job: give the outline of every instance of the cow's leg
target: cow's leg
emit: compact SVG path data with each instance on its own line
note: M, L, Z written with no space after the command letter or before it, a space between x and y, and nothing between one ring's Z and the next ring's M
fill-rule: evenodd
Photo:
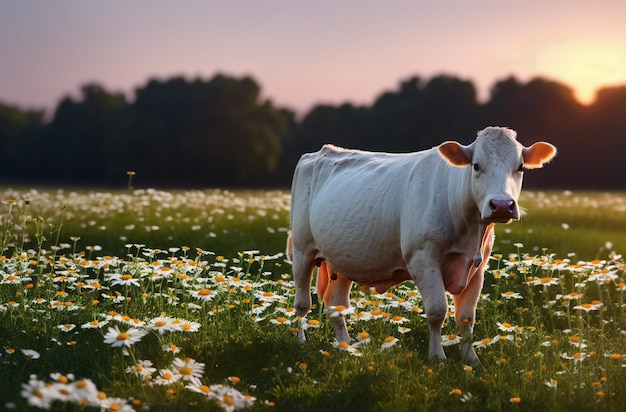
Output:
M477 302L481 292L483 284L483 270L478 270L472 277L467 287L459 294L454 296L455 312L456 323L460 326L462 341L461 348L463 359L468 365L475 365L479 363L479 359L474 350L472 345L473 335L473 330L475 319Z
M315 264L314 258L311 255L310 257L296 250L293 250L292 259L292 268L294 277L295 289L295 294L294 307L299 317L304 317L309 311L311 307L311 285L312 271ZM298 338L301 343L304 343L305 339L304 331L302 331L298 334Z
M333 270L328 262L324 261L320 267L318 276L328 276L328 282L322 296L324 303L327 307L334 306L338 306L349 307L349 297L352 281L346 278ZM332 313L328 315L334 329L336 341L350 343L350 338L344 316L338 313ZM317 293L320 293L319 288Z
M415 282L417 287L421 293L430 333L429 344L429 359L433 361L444 361L446 358L441 341L441 330L443 322L447 314L448 309L444 282L440 271L435 263L428 264L429 259L422 259L424 254L414 255L410 260L409 268L411 276ZM420 268L427 268L421 271Z
M475 365L479 363L479 359L475 352L472 344L473 336L473 329L475 321L477 303L482 290L484 279L484 271L488 264L494 240L494 224L490 224L485 231L481 245L481 263L469 280L469 282L465 289L459 294L454 296L455 312L455 319L460 328L462 340L461 348L463 359L468 365Z

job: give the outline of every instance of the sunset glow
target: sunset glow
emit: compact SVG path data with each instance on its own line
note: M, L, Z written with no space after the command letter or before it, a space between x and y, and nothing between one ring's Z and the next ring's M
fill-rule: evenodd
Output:
M591 104L595 99L596 91L600 88L624 83L626 79L626 48L620 43L608 41L587 41L583 40L557 44L538 53L537 60L537 70L550 77L558 79L574 89L575 96L582 104Z

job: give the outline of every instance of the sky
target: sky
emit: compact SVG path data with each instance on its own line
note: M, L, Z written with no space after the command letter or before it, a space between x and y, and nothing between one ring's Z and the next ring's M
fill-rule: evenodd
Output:
M539 76L559 81L571 87L581 102L592 103L597 87L626 85L626 0L579 1L531 0L520 1L464 0L391 1L371 0L183 0L112 0L102 1L68 0L43 1L27 0L0 0L0 102L31 108L52 110L61 98L68 95L77 96L82 85L95 81L111 92L123 92L132 100L134 88L143 86L151 78L166 79L175 76L209 79L218 73L239 77L249 75L260 84L263 98L271 99L274 104L304 113L316 104L370 104L383 92L397 89L399 82L415 75L426 79L438 74L448 74L473 82L481 100L486 100L494 83L514 74L521 82Z

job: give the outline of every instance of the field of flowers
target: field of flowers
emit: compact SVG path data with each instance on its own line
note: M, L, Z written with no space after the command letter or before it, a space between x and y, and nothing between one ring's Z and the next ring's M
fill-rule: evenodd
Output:
M621 410L626 402L626 318L625 314L626 266L620 252L626 250L626 195L525 192L521 202L529 211L522 221L498 228L495 248L479 306L473 344L483 363L476 369L461 363L452 301L443 339L449 361L439 364L428 364L428 331L418 291L409 281L383 294L365 294L355 287L351 296L351 309L316 306L306 318L298 319L294 314L291 268L282 255L288 228L289 198L287 192L169 191L81 191L6 189L0 192L0 278L0 407L9 410L103 410L107 411L232 410L436 410L462 408L466 410ZM325 317L334 311L345 311L353 343L334 343L332 329ZM294 334L307 328L307 344L299 345Z

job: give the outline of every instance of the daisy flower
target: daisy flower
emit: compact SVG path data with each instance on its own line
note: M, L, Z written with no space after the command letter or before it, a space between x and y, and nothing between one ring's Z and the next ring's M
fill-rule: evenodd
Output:
M289 325L291 324L291 320L285 317L278 317L270 320L270 323L278 325Z
M28 383L22 383L21 396L26 399L28 405L43 409L50 409L53 403L56 399L52 394L48 384L44 381L36 379L35 375L32 375Z
M152 367L153 365L150 360L138 360L136 364L126 368L126 374L133 374L137 376L143 377L152 376L155 371L156 373L156 368Z
M506 291L508 292L501 293L501 296L507 299L523 299L523 297L519 294L521 293L510 291Z
M599 308L603 305L601 304L584 303L584 304L574 306L573 309L582 310L586 312L594 311L599 310Z
M520 329L519 328L515 326L505 322L506 323L497 322L496 324L499 330L507 332L512 332L517 331Z
M333 346L341 350L346 351L352 355L352 356L356 356L358 357L362 356L362 354L358 348L359 344L358 342L355 344L351 345L346 342L341 342L335 341L334 343L333 341Z
M21 351L24 355L30 359L39 359L40 357L39 351L38 353L37 351L30 349L21 349Z
M317 320L311 319L310 320L304 317L300 319L300 329L302 330L306 330L310 328L319 328L321 323Z
M76 326L75 324L71 324L67 323L68 324L62 324L57 326L58 329L64 332L68 332L73 330Z
M171 325L174 326L175 330L185 332L198 332L201 326L202 325L198 322L181 319L175 319L177 320L173 321Z
M192 392L199 393L208 397L211 392L211 388L208 386L203 384L198 380L196 381L192 381L185 386L186 389Z
M329 318L334 318L340 316L344 316L349 315L354 313L354 308L350 307L346 307L342 305L339 305L335 306L329 306L331 307L326 308L324 312L329 315Z
M162 350L165 352L171 352L175 354L176 354L180 352L181 348L176 345L172 343L168 344L166 344L162 346Z
M389 336L385 338L383 343L381 346L381 350L385 350L395 345L399 340L393 336Z
M182 376L182 379L186 381L194 381L198 380L203 377L205 364L197 362L191 358L187 358L183 360L179 358L175 358L171 365L171 369Z
M108 397L99 401L99 405L102 410L111 411L128 412L133 412L136 410L128 403L127 399L119 398Z
M544 383L545 385L552 389L556 389L558 385L558 381L555 379L545 380Z
M445 346L450 346L458 344L461 340L460 336L456 334L449 334L451 335L446 335L442 336L442 345Z
M174 319L170 317L166 316L160 316L150 320L147 325L147 329L148 328L157 332L162 335L166 332L172 330L171 323Z
M371 338L368 332L362 331L357 334L357 338L360 345L365 344L367 344L371 342Z
M546 288L551 285L557 285L559 284L559 280L558 278L546 277L543 277L539 278L534 278L530 283L533 285L541 285L545 287L543 288Z
M159 374L156 379L151 382L154 385L169 385L178 382L182 377L182 375L170 369L163 369L159 371Z
M117 285L126 286L131 286L140 287L140 283L138 279L129 274L114 273L110 276L109 280L111 281L110 285L113 286Z
M208 395L208 398L217 402L222 408L228 412L245 409L253 404L256 398L243 394L234 388L227 386L217 384L219 385L211 385L211 391Z
M110 327L104 337L104 342L109 344L113 347L129 347L135 343L139 342L147 333L144 329L135 328L131 327L127 331L121 332L117 326L113 327Z
M578 336L570 336L568 340L571 345L579 349L583 349L587 347L587 344Z
M394 324L398 324L399 325L405 323L409 321L410 320L402 316L394 316L393 318L389 319L390 322Z
M92 320L94 321L91 321L81 325L82 330L83 329L92 329L101 328L105 326L105 325L109 323L110 322L106 320L102 321L96 320Z
M402 334L405 334L411 331L411 329L407 327L402 326L398 326L398 332Z
M500 336L498 335L493 338L485 338L480 341L474 342L473 345L474 347L483 348L484 348L491 345L500 340Z
M212 291L213 290L206 288L204 288L197 291L193 291L189 293L191 296L204 302L210 302L216 295L216 293Z

